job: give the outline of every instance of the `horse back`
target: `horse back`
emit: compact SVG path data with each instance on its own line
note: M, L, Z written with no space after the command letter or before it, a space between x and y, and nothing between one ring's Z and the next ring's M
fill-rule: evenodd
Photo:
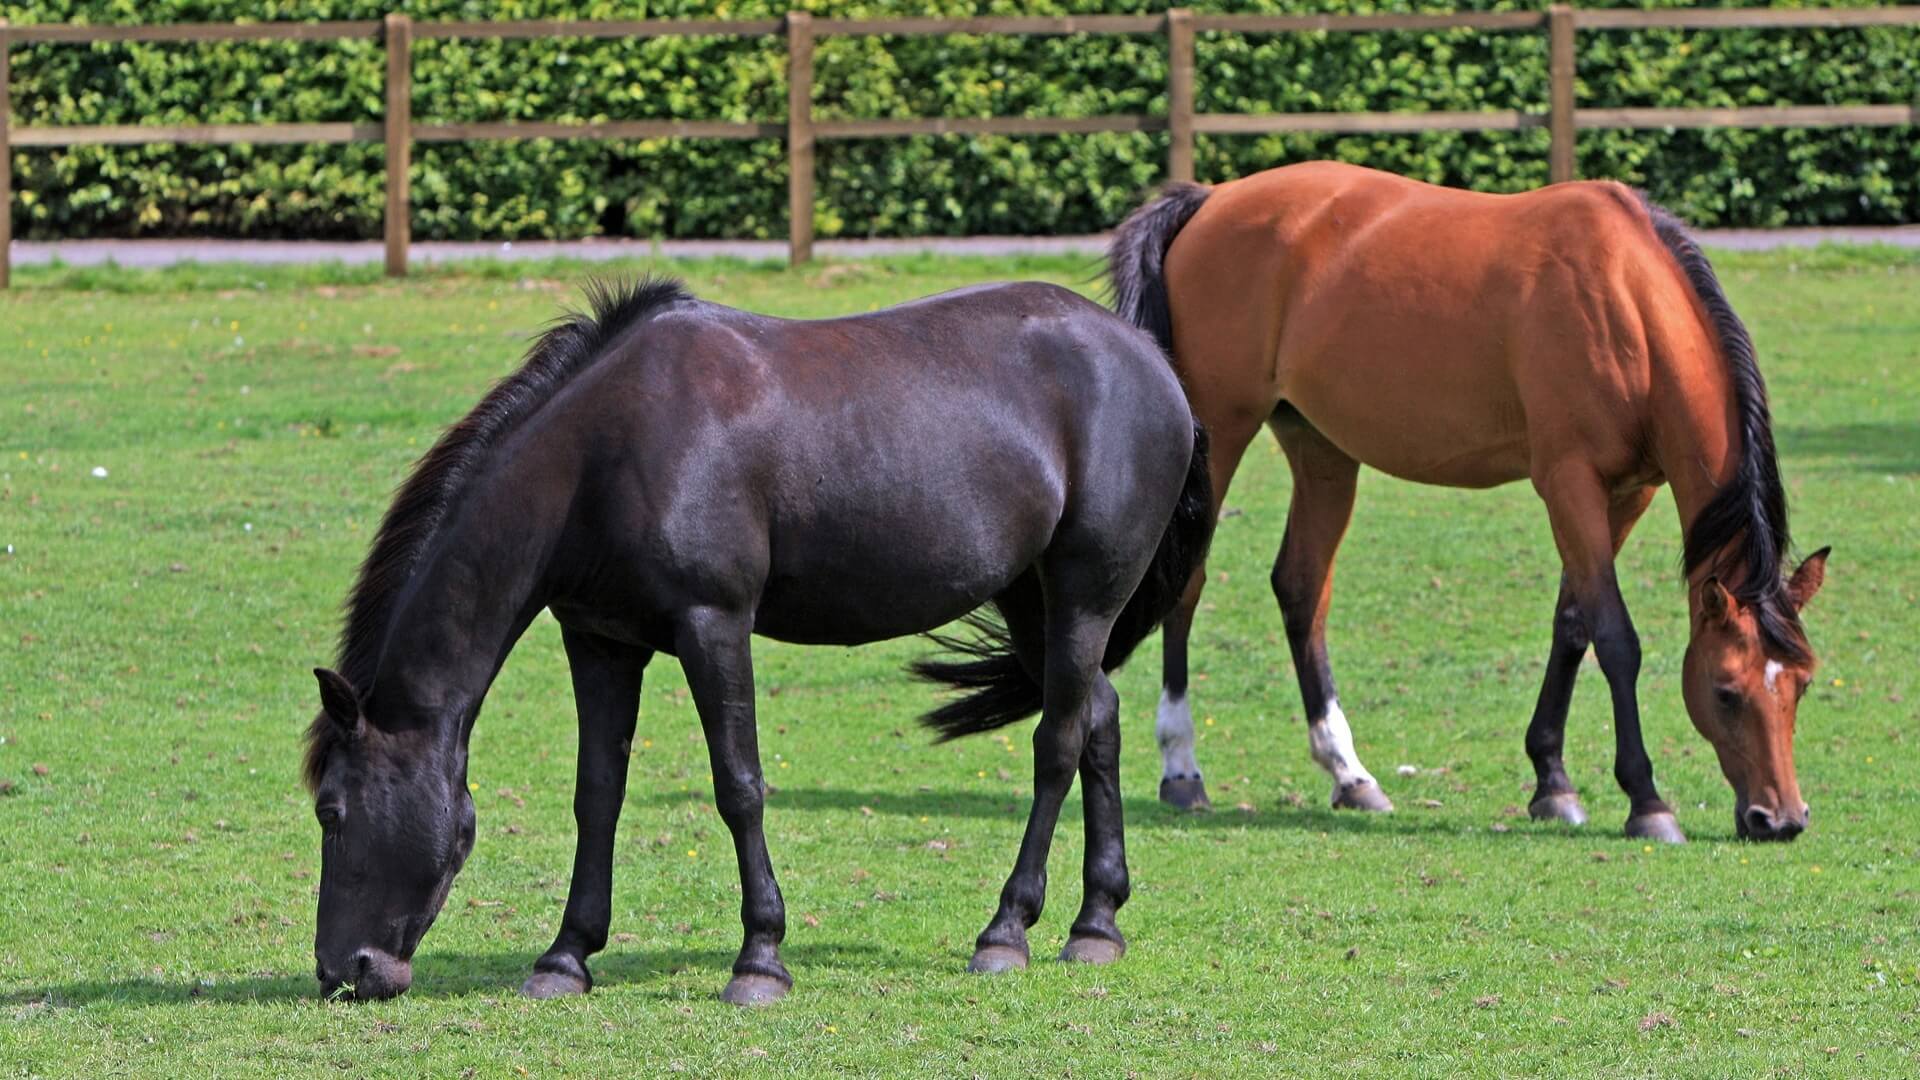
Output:
M1138 457L1183 469L1191 425L1177 382L1151 341L1089 300L1052 286L1019 284L968 289L856 317L811 321L782 320L698 302L662 312L615 344L615 351L560 402L546 425L581 461L581 547L612 542L622 553L607 573L634 607L673 610L696 604L751 604L763 634L794 641L853 643L927 630L981 605L1032 565L1068 521L1135 511L1130 474Z
M1630 190L1608 182L1563 184L1519 195L1493 195L1443 188L1351 165L1314 163L1269 171L1218 187L1178 237L1167 255L1168 288L1175 316L1175 354L1204 422L1255 426L1285 400L1352 457L1407 479L1481 487L1526 477L1538 460L1576 453L1621 476L1641 468L1662 362L1710 380L1719 369L1693 293L1654 234L1645 210ZM1231 277L1212 269L1223 264L1245 268Z

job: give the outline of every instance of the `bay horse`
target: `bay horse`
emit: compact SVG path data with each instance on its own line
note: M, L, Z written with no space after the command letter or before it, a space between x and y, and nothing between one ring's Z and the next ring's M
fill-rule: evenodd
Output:
M1311 756L1333 777L1332 806L1385 812L1393 806L1356 752L1335 690L1325 636L1335 554L1348 525L1362 463L1408 481L1475 489L1527 478L1544 503L1563 568L1545 676L1524 743L1538 777L1531 816L1583 824L1587 814L1562 764L1563 732L1576 673L1591 644L1612 696L1616 779L1631 801L1626 834L1679 843L1685 836L1656 788L1636 709L1640 644L1616 583L1613 559L1662 482L1671 484L1682 524L1691 631L1683 669L1683 702L1736 794L1735 831L1753 839L1793 839L1809 822L1792 763L1794 719L1815 663L1799 612L1824 582L1826 548L1783 575L1790 537L1766 394L1751 341L1703 255L1677 218L1616 182L1565 183L1521 195L1491 195L1448 189L1346 164L1316 162L1277 168L1214 187L1175 182L1124 221L1109 249L1114 307L1166 346L1212 439L1212 491L1218 508L1247 445L1264 425L1274 432L1292 471L1291 507L1272 578L1305 707ZM1194 753L1187 675L1189 634L1206 576L1197 571L1165 629L1163 693L1155 726L1163 755L1162 800L1201 809L1208 801Z
M1024 966L1044 897L1046 861L1058 814L1077 770L1085 788L1085 898L1061 958L1105 963L1125 950L1114 916L1129 894L1118 783L1118 697L1105 675L1165 618L1200 559L1213 523L1204 440L1164 355L1151 338L1093 302L1050 284L1007 284L966 289L855 317L791 322L700 301L669 279L590 291L591 311L566 317L423 457L388 509L349 599L336 670L316 669L322 707L307 730L304 774L323 833L315 953L322 992L391 998L411 984L411 960L475 842L475 811L467 784L468 741L486 691L517 639L543 608L560 623L578 710L577 849L560 931L521 989L533 998L588 992L587 959L609 935L613 852L644 668L657 652L679 658L707 738L717 808L734 841L743 893L744 940L722 999L742 1005L777 999L793 982L778 953L786 922L763 831L764 784L756 740L751 635L807 644L853 645L930 631L989 603L999 616L959 657L916 664L920 676L966 691L925 718L945 738L988 730L1038 712L1032 809L1017 860L969 966L983 972Z

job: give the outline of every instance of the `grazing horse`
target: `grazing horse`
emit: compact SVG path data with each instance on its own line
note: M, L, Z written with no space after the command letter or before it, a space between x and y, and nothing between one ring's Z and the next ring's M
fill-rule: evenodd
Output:
M1349 522L1360 464L1418 483L1480 488L1528 478L1544 503L1563 568L1545 677L1524 744L1538 775L1531 815L1582 824L1587 816L1562 764L1563 731L1575 677L1590 644L1611 692L1616 741L1615 776L1631 801L1626 834L1677 842L1685 838L1656 788L1636 709L1640 645L1616 583L1613 558L1661 483L1670 483L1683 526L1691 633L1682 675L1685 706L1736 793L1736 831L1754 839L1792 839L1808 822L1791 757L1795 715L1815 662L1798 614L1824 580L1825 548L1783 578L1789 529L1763 382L1749 336L1681 222L1619 183L1569 183L1515 196L1449 190L1367 169L1326 162L1278 168L1215 187L1176 182L1121 225L1108 257L1115 307L1167 346L1212 441L1212 491L1219 506L1245 449L1263 425L1271 428L1289 461L1293 483L1287 526L1272 577L1305 706L1311 755L1332 777L1334 807L1389 811L1392 805L1357 754L1334 688L1325 635L1335 553ZM1197 572L1165 630L1163 695L1156 724L1164 762L1161 798L1178 806L1205 807L1187 694L1187 640L1206 575Z
M1166 617L1202 556L1212 524L1203 435L1162 352L1148 336L1091 301L1046 284L970 288L858 317L802 322L755 315L696 300L673 280L591 292L592 313L567 317L538 341L524 363L438 440L394 498L352 591L336 670L317 669L322 707L308 730L304 773L323 833L315 954L323 992L391 998L411 983L411 959L476 839L467 779L468 740L486 691L519 636L543 608L560 623L579 715L575 864L560 930L522 990L535 998L588 991L587 957L605 946L610 924L612 859L644 669L655 652L679 658L708 742L717 807L733 838L742 883L744 940L722 998L741 1005L779 998L792 984L779 955L785 913L761 826L765 791L756 740L751 634L807 644L859 644L929 631L991 602L1002 618L959 659L917 664L921 676L969 691L927 718L946 737L991 729L1039 711L1032 811L1016 864L969 966L982 971L1022 966L1045 895L1045 864L1058 813L1077 770L1085 786L1085 896L1062 958L1106 962L1125 949L1114 915L1128 895L1118 783L1118 697L1105 675Z

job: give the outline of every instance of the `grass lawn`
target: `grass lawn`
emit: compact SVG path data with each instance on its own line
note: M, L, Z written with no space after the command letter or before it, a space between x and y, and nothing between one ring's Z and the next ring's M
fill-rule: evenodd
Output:
M330 661L339 605L389 494L415 458L503 372L590 271L565 264L441 271L395 286L362 271L201 268L159 273L25 269L0 301L0 810L0 1075L823 1075L1913 1075L1920 1071L1920 614L1920 257L1825 251L1722 258L1722 276L1760 345L1801 546L1835 545L1827 586L1808 614L1823 666L1801 713L1798 761L1813 828L1791 847L1735 841L1731 794L1678 699L1685 616L1673 506L1663 493L1622 557L1621 578L1647 653L1640 689L1655 769L1693 843L1661 849L1622 839L1605 689L1590 661L1576 696L1566 758L1595 821L1580 831L1524 819L1532 776L1521 743L1546 653L1557 566L1542 511L1524 484L1481 493L1419 488L1366 473L1330 623L1335 662L1360 749L1401 809L1389 816L1334 815L1312 761L1267 576L1284 521L1288 480L1270 442L1250 452L1218 536L1195 658L1199 752L1218 810L1187 817L1156 803L1156 643L1120 676L1133 901L1120 914L1132 951L1107 969L1050 963L1079 900L1079 796L1064 812L1031 971L985 979L961 971L1015 852L1031 786L1025 728L936 748L912 723L932 694L900 673L917 640L851 650L757 644L769 841L789 906L790 998L748 1013L715 1002L739 939L738 888L728 835L711 808L705 748L677 665L663 657L649 671L617 857L614 932L589 998L533 1004L514 993L558 923L572 855L573 708L555 623L538 620L497 682L472 744L481 838L400 999L366 1006L316 1001L311 950L319 834L297 776L297 736L318 703L309 667ZM786 269L721 262L676 266L703 296L767 312L812 316L863 310L976 280L1032 276L1085 284L1082 261L920 259Z

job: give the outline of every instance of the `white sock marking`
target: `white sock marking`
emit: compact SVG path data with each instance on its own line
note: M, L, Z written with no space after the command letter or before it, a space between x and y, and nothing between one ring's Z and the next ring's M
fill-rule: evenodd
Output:
M1325 717L1309 722L1310 751L1314 760L1333 777L1336 792L1360 783L1372 783L1375 779L1361 762L1354 747L1347 719L1336 700L1328 700Z
M1163 689L1156 716L1156 735L1163 757L1163 777L1169 779L1185 779L1198 778L1201 774L1194 756L1194 732L1190 707L1184 694L1173 694Z

